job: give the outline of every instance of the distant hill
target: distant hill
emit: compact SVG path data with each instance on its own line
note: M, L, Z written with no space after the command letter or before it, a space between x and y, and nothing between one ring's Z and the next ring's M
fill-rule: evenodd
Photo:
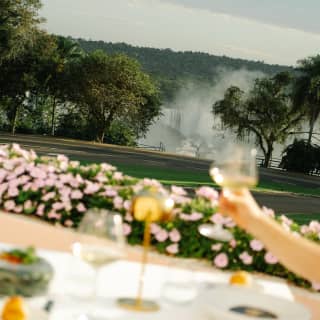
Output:
M190 80L202 82L214 82L217 75L222 69L234 70L245 69L252 71L259 71L268 75L272 75L281 71L290 70L290 67L277 65L272 65L259 61L252 61L248 60L231 58L224 56L217 56L205 53L188 51L184 52L176 52L170 49L160 49L134 46L124 43L113 43L101 41L96 41L77 39L80 45L85 51L89 52L100 49L105 51L110 54L123 53L138 60L142 66L143 70L151 75L159 84L162 94L163 100L171 100L179 88L183 86L186 80Z

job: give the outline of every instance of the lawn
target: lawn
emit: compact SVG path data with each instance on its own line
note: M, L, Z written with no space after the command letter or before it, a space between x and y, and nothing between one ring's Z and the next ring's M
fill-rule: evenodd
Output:
M145 177L157 179L166 185L178 185L188 187L195 187L203 185L210 185L216 187L216 184L213 183L206 171L192 172L181 169L172 169L166 168L150 167L138 165L118 164L117 167L126 174L139 178L143 178ZM320 196L320 189L310 188L305 188L289 184L273 183L268 182L260 181L258 185L254 190L264 192L270 191L291 192L299 194L313 195Z
M315 220L320 221L320 214L302 214L304 213L298 214L292 214L288 213L290 214L285 214L297 223L301 225L306 224L310 224L308 223L312 220Z

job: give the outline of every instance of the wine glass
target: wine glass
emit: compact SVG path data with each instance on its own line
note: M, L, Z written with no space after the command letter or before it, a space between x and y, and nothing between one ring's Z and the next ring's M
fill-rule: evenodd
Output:
M144 225L143 254L142 252L141 267L137 296L134 298L129 297L118 299L118 304L121 308L132 311L143 312L157 312L160 308L159 304L155 301L143 298L143 296L145 277L145 273L151 241L151 235L150 228L152 222L161 221L168 221L171 217L171 213L175 202L167 195L160 192L156 187L149 190L144 190L137 194L133 202L133 214L136 220L143 221Z
M256 157L257 153L256 149L240 144L235 145L230 145L220 153L216 160L212 164L209 171L211 177L219 186L223 187L223 192L233 192L240 189L254 187L257 183L258 179L256 165ZM223 228L221 224L204 224L199 226L199 232L206 237L222 241L229 241L233 239L232 234L227 230Z
M102 267L106 265L122 259L124 256L124 249L125 239L123 229L122 218L120 214L111 211L98 209L90 209L83 218L78 228L79 234L78 241L72 245L72 249L73 255L81 259L90 265L91 265L94 271L95 280L92 299L95 304L97 301L97 292L99 276L99 272ZM110 241L110 246L106 245L101 245L92 243L88 243L87 239L84 235L92 235L98 237L104 238ZM90 314L84 316L90 319L94 319L97 313L94 309Z

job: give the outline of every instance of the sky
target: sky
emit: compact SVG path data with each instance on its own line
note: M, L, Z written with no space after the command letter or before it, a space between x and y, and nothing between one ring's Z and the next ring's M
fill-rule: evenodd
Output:
M161 48L169 48L179 51L200 51L218 55L224 55L232 57L263 61L274 64L295 65L297 60L320 53L320 20L318 16L320 9L320 1L315 0L166 0L43 0L43 8L40 14L47 19L44 27L52 33L95 40L103 40L109 42L124 42L134 45Z

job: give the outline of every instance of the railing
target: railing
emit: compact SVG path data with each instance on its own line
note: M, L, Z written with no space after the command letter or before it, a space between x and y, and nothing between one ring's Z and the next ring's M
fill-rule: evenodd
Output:
M281 159L279 158L272 158L269 163L268 169L269 168L275 169L283 171L288 171L281 167ZM261 156L259 156L255 159L257 159L257 165L260 167L264 167L264 158ZM320 176L320 168L318 169L314 169L314 170L309 172L307 175L316 176Z
M150 150L155 151L165 152L165 146L161 141L159 145L160 146L153 146L142 144L138 144L138 146L136 147L146 149Z

